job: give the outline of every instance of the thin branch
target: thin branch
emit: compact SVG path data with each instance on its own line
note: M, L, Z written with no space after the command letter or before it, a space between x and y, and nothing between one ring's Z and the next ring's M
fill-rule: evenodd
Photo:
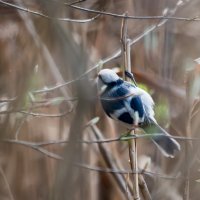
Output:
M106 165L110 168L114 169L118 169L119 167L117 162L113 156L108 146L102 145L104 144L99 144L98 146L102 156L104 160ZM127 184L126 178L123 176L119 176L119 174L113 174L113 177L118 185L123 194L125 194L127 199L129 199L129 196L133 194L132 190L129 184ZM104 138L102 133L101 132L97 127L96 125L91 125L91 130L93 131L95 138L100 139L100 140Z
M175 176L171 176L160 174L155 172L151 172L146 170L138 170L137 172L135 171L123 169L124 170L106 168L95 167L84 164L77 163L73 165L91 170L96 171L108 173L129 174L136 173L148 175L155 175L161 178L165 179L169 179L175 180L173 179L183 178L184 180L184 177L179 176L181 175ZM35 143L19 140L1 140L0 142L8 143L13 144L21 145L27 147L28 147L41 153L51 158L53 158L57 160L63 160L63 158L57 154L50 152L45 149L38 146L37 143Z
M96 167L80 163L76 163L75 165L79 167L93 171L101 172L106 173L110 173L127 174L142 174L151 176L153 178L154 176L164 179L172 180L176 180L182 178L180 179L185 179L185 177L183 176L178 175L176 176L171 176L165 175L155 172L153 172L145 170L139 170L135 171L126 169L117 170L119 169L112 169L108 168Z
M128 29L127 24L127 18L123 18L121 28L121 42L122 46L121 44L122 58L123 59L122 72L123 80L125 80L125 72L127 65L127 33ZM125 16L129 15L128 14L127 11L124 15Z
M124 16L124 14L118 14L110 12L95 10L90 8L80 7L82 6L71 5L67 3L63 3L66 5L72 8L85 12L93 13L98 14L109 16L121 19L125 19L140 20L161 20L165 19L170 20L189 21L200 21L200 19L198 16L187 18L189 17L180 17L167 15L153 16L136 16L128 15ZM182 1L178 1L177 4L179 6L185 3Z
M9 103L17 100L17 97L13 97L15 98L6 99L8 98L4 99L0 99L0 103L5 103L3 102Z
M13 195L9 184L6 176L1 166L0 168L0 172L2 176L5 183L6 187L8 191L9 196L11 200L14 200L14 196Z
M93 13L108 16L117 18L122 19L126 18L124 19L142 20L172 20L189 21L200 21L200 20L199 16L189 17L183 17L171 16L175 13L174 10L181 6L182 6L188 2L186 1L178 0L175 7L174 8L169 10L167 14L156 16L136 16L128 15L124 16L124 14L118 14L111 12L102 11L84 7L73 5L73 3L61 2L62 1L52 0L48 0L57 4L62 4L75 9L81 11L88 13ZM74 3L79 3L83 1L78 1Z
M57 117L62 117L67 115L71 113L73 109L69 110L71 111L62 112L64 113L53 114L39 113L30 112L24 111L20 111L18 112L23 114L32 116L37 117L48 117L52 118Z
M23 146L31 148L43 154L48 157L53 158L57 160L62 160L63 158L57 154L51 152L39 146L34 144L34 143L29 142L20 140L14 140L8 139L10 140L1 140L0 142L4 143L8 143L20 145L24 145Z
M134 200L140 200L139 190L139 186L138 173L137 174L138 169L137 154L137 143L135 139L134 140L130 140L128 141L129 153L129 159L131 160L129 160L131 168L132 171L137 173L132 174L132 176L133 182L132 180L133 186L134 196ZM131 131L134 132L134 131L135 130Z
M127 18L124 18L122 22L121 34L121 38L123 55L123 60L124 64L123 69L122 71L124 80L128 79L127 78L125 75L125 71L129 71L127 72L131 73L131 51L130 46L127 48L130 41L127 40L127 36L128 26ZM138 171L137 152L137 143L136 139L132 139L134 140L128 140L129 154L129 159L131 170L136 172ZM132 179L133 191L134 200L140 200L139 179L139 177L137 173L131 175ZM135 135L135 131L134 128L131 132ZM150 195L150 194L147 187L148 195L149 197ZM124 15L126 16L129 14L127 13ZM137 123L136 125L138 125ZM147 196L146 194L145 196Z
M78 1L74 1L73 3L70 3L70 5L73 5L87 1L85 0L76 0Z
M2 0L0 0L0 3L7 6L20 10L26 12L30 13L34 15L42 17L48 19L53 20L57 20L66 22L81 23L86 23L91 22L96 19L101 15L99 14L96 15L96 16L89 19L81 19L83 20L78 19L62 18L58 18L49 16L40 12L36 11L26 8L20 6L7 2L6 2Z
M118 137L109 139L105 139L91 140L93 141L87 140L72 141L66 140L47 141L39 142L31 142L19 140L22 142L28 143L27 142L31 145L36 146L40 146L57 145L69 143L82 143L90 145L90 144L94 144L109 143L114 142L125 141L133 139L147 138L148 139L154 136L163 136L163 134L143 134L139 135L135 134L136 135L129 135L129 137L122 139L122 137ZM173 138L179 140L186 140L196 142L200 142L200 138L192 138L176 136L170 136L168 137ZM4 140L0 140L0 142L12 142L17 140L7 139L2 139Z
M18 140L18 137L20 133L21 128L22 128L25 123L27 119L28 115L24 115L20 122L19 123L19 124L15 133L15 139ZM31 109L28 111L31 112Z
M186 96L186 94L184 88L180 87L178 87L171 81L164 80L157 77L155 78L152 74L148 73L148 75L143 72L138 70L134 70L134 74L136 78L137 76L137 80L141 81L151 87L156 89L157 90L161 93L168 96L172 96L182 101Z
M114 168L113 169L107 168L103 168L91 166L84 164L76 163L73 165L78 166L87 169L95 171L108 173L125 174L134 174L138 173L139 174L143 174L147 175L156 176L160 178L171 180L180 179L178 178L185 179L185 177L184 176L180 176L180 174L176 176L171 176L165 175L155 172L153 172L145 170L139 170L135 171L123 169L123 170L118 169ZM1 140L0 142L7 143L15 144L24 146L30 148L39 152L43 154L48 157L58 160L63 160L63 159L60 155L50 152L43 148L38 146L37 143L30 142L19 140L13 140L9 139L11 140ZM195 180L195 177L194 178Z
M108 148L107 149L104 145L100 145L99 143L99 147L103 157L104 157L105 161L110 168L111 165L111 168L118 168L117 162L115 160L110 152ZM141 191L143 195L147 199L151 200L150 194L149 192L146 184L141 184L140 186L141 186L146 188L141 188ZM103 137L100 131L96 126L97 125L92 125L91 127L96 137L96 138L100 139L104 138ZM130 182L128 182L128 187L125 188L126 193L127 191L127 189L131 191L133 191L131 189ZM124 176L122 177L124 182L127 182L125 177ZM119 182L119 184L123 184L124 186L124 183ZM131 194L135 194L132 192L131 192ZM130 193L128 190L128 194ZM116 177L115 177L116 179L118 178ZM129 194L128 197L129 199Z
M72 109L70 110L62 113L54 114L38 113L26 111L24 110L12 110L0 111L0 115L7 114L15 113L19 113L35 117L50 117L52 118L57 117L61 117L65 116L69 114L74 110Z
M75 79L62 84L45 89L33 91L32 92L37 94L40 93L50 92L60 88L66 86L79 80L88 74L92 72L92 71L102 67L105 64L114 60L115 59L119 58L121 55L121 49L120 49L118 50L117 50L111 55L101 60L96 64L94 66L88 67L89 69L84 73L80 76ZM142 33L138 35L138 36L133 39L132 38L129 42L130 47L131 46L135 44L145 37L147 35L159 27L163 26L168 20L169 19L162 19L160 23L153 25L148 28ZM170 11L171 15L173 15L180 6L184 5L184 3L180 4L179 5L178 1L176 7L172 10ZM123 16L124 18L124 15Z
M35 108L44 107L46 106L57 105L63 102L73 101L77 101L78 99L78 97L65 98L63 97L57 97L53 98L49 98L40 100L36 100L32 101L32 104L42 104L37 107L33 107Z
M62 87L66 86L79 80L79 78L75 79L64 83L62 84L61 84L51 87L38 90L32 91L33 94L38 94L42 93L51 92Z

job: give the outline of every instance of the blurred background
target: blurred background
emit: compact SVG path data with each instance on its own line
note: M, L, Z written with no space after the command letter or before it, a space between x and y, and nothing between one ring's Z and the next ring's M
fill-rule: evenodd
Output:
M199 172L200 158L199 142L200 114L200 67L198 57L200 57L200 45L199 41L200 31L199 13L200 1L196 0L175 1L171 0L158 1L154 0L87 0L83 1L45 0L6 0L0 2L0 156L0 199L5 200L43 200L50 199L54 200L77 199L92 200L131 199L127 194L132 192L131 180L127 142L120 141L105 143L82 143L81 141L93 141L116 138L125 133L126 129L106 116L102 110L96 90L95 80L100 68L110 68L116 70L122 76L121 36L122 17L126 11L129 16L159 16L161 18L127 19L128 27L127 33L132 43L131 48L131 70L135 76L137 83L151 94L156 104L155 108L156 118L160 125L173 135L180 136L181 151L172 159L163 157L150 139L138 138L138 165L143 181L139 183L141 194L141 199L151 199L145 196L142 189L145 182L152 200L182 200L199 200L200 190L200 176Z

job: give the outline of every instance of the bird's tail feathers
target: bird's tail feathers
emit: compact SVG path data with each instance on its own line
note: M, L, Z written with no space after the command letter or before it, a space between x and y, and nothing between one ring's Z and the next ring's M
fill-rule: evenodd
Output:
M146 131L147 133L156 134L160 134L162 135L152 136L152 140L164 156L173 158L175 155L176 151L180 151L180 145L176 140L172 138L170 134L161 127L153 120L151 120L151 124L150 129L147 129Z

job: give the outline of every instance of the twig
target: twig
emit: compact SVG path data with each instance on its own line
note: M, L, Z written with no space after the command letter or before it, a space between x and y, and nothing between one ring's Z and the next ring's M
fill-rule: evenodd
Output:
M191 104L190 99L191 101L190 91L193 80L194 77L193 77L191 73L188 73L186 77L186 99L184 103L185 103L185 110L186 112L184 113L186 117L187 121L187 122L185 125L186 136L191 135L191 115L191 110L190 106ZM189 178L190 174L191 160L191 154L190 156L191 150L190 143L186 143L185 141L185 160L184 158L185 164L183 169L186 177L184 184L183 200L189 200L190 198L190 183Z
M131 73L131 63L130 48L127 49L127 43L128 45L127 38L127 31L128 29L127 18L123 18L122 22L121 35L122 50L123 54L122 53L123 61L123 65L122 70L124 81L127 77L125 75L125 71L127 71ZM136 139L134 139L128 141L129 153L129 159L131 170L136 172L138 171L137 152L137 144ZM140 200L139 183L138 178L138 174L136 173L131 175L132 179L133 191L133 196L134 200ZM135 134L134 130L132 130L133 135ZM129 15L127 14L129 13L125 13L125 16Z
M8 98L4 99L0 99L0 103L2 103L6 102L7 103L12 102L17 100L17 97L13 97L15 98L6 99Z
M36 11L26 8L7 2L0 0L0 3L7 6L17 9L21 11L27 12L37 16L39 16L47 19L54 20L52 19L66 22L81 23L87 23L92 21L96 19L100 16L100 14L96 15L96 16L89 19L84 19L82 20L78 19L62 18L58 18L49 16L40 12Z
M30 112L24 111L20 111L18 112L26 115L30 115L36 117L51 117L52 118L57 117L61 117L65 116L73 111L73 109L69 110L71 111L67 111L62 113L57 114L53 114L39 113Z
M113 17L121 19L125 19L142 20L161 20L165 19L170 20L190 21L200 21L200 19L198 16L187 18L189 17L179 17L173 16L167 15L169 16L164 15L156 16L133 16L129 15L125 16L122 14L118 14L110 12L96 10L89 8L79 7L81 6L70 5L67 3L64 4L68 6L69 6L75 9L86 12L99 14ZM183 1L178 1L177 5L178 4L180 5L184 3Z
M123 80L125 80L126 79L125 74L126 69L128 64L127 59L128 52L127 51L127 29L128 31L127 23L127 19L125 18L123 18L121 28L121 47L123 63L122 68L122 72ZM132 179L133 196L134 200L138 199L139 195L138 178L139 177L135 174L131 174ZM129 150L129 160L131 168L132 171L136 171L135 170L133 166L134 160L134 155L132 158L133 153L131 152L132 148L131 149L132 141L133 140L129 140L128 142ZM128 15L127 11L124 15L125 16L127 16ZM136 182L135 177L137 177L137 181Z
M103 157L104 157L106 162L110 168L114 169L118 168L116 163L114 159L105 146L99 144L99 147L102 152ZM143 179L139 177L140 185L142 187L141 190L143 197L146 197L146 200L151 200L150 194L146 184L144 180L145 179ZM92 125L91 127L97 138L98 139L102 140L103 136L102 135L98 128L97 129L96 125ZM132 190L130 186L128 182L128 188L131 192ZM123 181L127 182L126 181L125 176L124 178L123 176ZM119 177L115 177L116 179ZM124 190L127 191L127 189ZM133 192L130 193L133 194Z
M1 166L0 168L0 172L2 176L5 183L6 187L7 188L10 199L10 200L14 200L14 196L13 195L9 184L6 176L5 175L4 171L3 170Z
M72 5L73 5L84 2L85 1L87 0L79 0L75 1L69 4Z
M187 164L185 164L185 169L184 167L185 172L185 176L186 176L184 183L184 189L183 196L183 200L189 200L190 198L190 183L189 179L190 173L189 163L188 164L187 162L189 162L189 156L188 158L189 155L190 157L189 152L188 144L185 144L185 161L186 161Z
M11 110L1 111L0 114L1 115L13 113L20 113L26 115L37 117L50 117L52 118L57 117L61 117L65 116L73 111L73 109L70 110L62 113L54 114L38 113L26 111L24 110Z
M95 144L111 143L114 142L125 141L133 139L148 138L148 139L154 136L163 136L163 134L143 134L139 135L135 134L133 135L129 135L129 137L125 139L123 139L120 137L113 138L109 139L105 139L91 140L93 141L87 140L81 140L77 141L63 140L50 141L38 142L31 142L25 141L19 140L23 142L27 142L30 144L34 146L43 146L63 144L70 143L82 143L90 145ZM175 136L170 136L170 138L173 138L179 140L186 140L195 142L199 142L200 140L200 138L191 138ZM18 140L6 139L2 139L0 142L11 142L16 141Z
M131 169L133 172L137 172L138 171L137 154L137 144L135 138L134 140L130 140L128 141L129 149L129 156L130 160L129 161L130 163ZM139 188L138 173L134 173L136 174L132 174L133 178L133 186L134 196L134 200L140 200L139 192ZM134 132L133 130L132 132Z
M152 172L144 170L140 170L136 171L124 169L119 170L119 169L104 168L100 167L87 165L82 163L76 163L75 166L76 166L93 171L105 173L112 173L116 174L114 173L121 174L136 174L136 173L140 175L141 174L148 175L152 178L156 176L157 177L164 179L171 180L173 181L182 178L180 179L185 179L185 177L183 176L177 175L179 176L171 176L160 174L161 173ZM143 185L143 187L147 187L145 186ZM145 182L144 182L145 184L147 183ZM143 184L142 182L141 184ZM149 199L148 197L147 199Z
M64 83L62 84L61 84L51 87L43 89L32 91L32 93L37 94L51 92L62 87L66 86L79 80L79 78L75 79Z
M15 144L19 145L23 145L23 146L31 148L43 154L48 157L58 160L62 160L63 158L57 154L51 152L39 146L34 144L34 143L29 142L20 140L14 140L8 139L10 140L1 140L0 142L7 143Z
M107 173L126 174L142 174L156 176L160 178L171 180L174 180L179 178L184 179L186 179L185 176L179 176L181 175L175 176L171 176L160 174L158 173L145 170L137 170L137 171L122 169L121 170L116 168L117 167L111 168L104 168L91 166L84 164L80 163L76 163L73 165L78 166L87 169L95 171L103 172ZM6 140L0 141L0 142L9 143L13 144L22 145L29 148L36 150L45 155L51 158L58 160L62 160L63 158L57 154L50 152L43 148L39 147L40 146L36 143L19 140L13 140L9 139L11 140ZM106 149L103 146L104 150ZM196 178L195 176L194 179ZM140 183L140 178L139 181ZM107 151L106 152L107 154Z
M74 97L68 98L67 99L63 97L57 97L53 98L49 98L40 100L35 100L31 102L34 104L41 104L43 105L39 105L37 108L41 106L42 107L56 105L62 104L60 103L64 102L73 101L77 101L78 99L78 97ZM34 108L36 108L35 106Z
M123 18L121 28L121 42L122 46L121 44L122 57L123 61L122 70L122 74L124 81L125 79L125 71L128 64L127 61L127 28L128 30L127 26L127 22L126 18ZM127 16L128 15L127 11L124 15L125 16Z
M18 137L20 133L20 131L27 119L28 115L24 115L22 119L20 120L19 124L15 133L15 139L18 140ZM30 111L31 111L31 110L30 109Z
M93 66L89 67L89 69L79 77L78 77L75 79L62 84L45 89L33 91L33 93L41 93L50 92L65 86L75 82L78 80L79 80L85 76L89 73L90 73L94 70L101 67L103 65L114 60L115 59L119 58L121 55L121 49L120 49L116 51L111 55L101 60L99 60L99 62ZM144 32L140 34L136 37L135 38L130 40L129 43L130 46L134 45L147 35L159 27L163 26L168 20L169 19L162 19L160 23L153 25L147 28ZM178 2L176 6L176 7L170 12L172 16L174 14L179 7L185 4L186 3L179 4ZM173 91L173 87L172 89L171 87L169 92ZM175 95L176 95L176 92L172 93ZM181 93L180 95L182 95ZM124 15L123 16L124 18Z
M98 145L98 146L100 150L101 154L102 155L107 166L110 168L118 170L118 166L114 158L110 152L109 148L101 144ZM123 194L125 194L127 199L129 199L130 194L132 194L132 190L130 186L126 187L126 180L124 176L117 174L114 173L113 176L117 183L118 183L119 187ZM97 125L92 125L91 128L96 138L102 140L103 138L103 136L100 131L96 126Z
M140 82L142 81L144 83L157 90L161 93L165 95L167 95L175 97L177 99L182 101L185 98L186 94L184 88L177 87L172 81L169 81L161 79L157 77L156 78L150 74L149 72L147 76L144 72L135 69L134 72L134 74Z

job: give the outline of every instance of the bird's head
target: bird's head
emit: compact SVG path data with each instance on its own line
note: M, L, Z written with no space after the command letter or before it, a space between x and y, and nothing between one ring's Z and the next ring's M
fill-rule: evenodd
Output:
M108 69L104 69L100 71L98 75L98 79L102 81L103 83L108 85L117 81L120 79L118 75L112 70Z
M99 94L103 93L108 86L113 86L119 82L120 81L122 81L120 77L112 70L108 69L104 69L100 71L98 75L98 81L97 86L98 84L98 91L101 93Z

